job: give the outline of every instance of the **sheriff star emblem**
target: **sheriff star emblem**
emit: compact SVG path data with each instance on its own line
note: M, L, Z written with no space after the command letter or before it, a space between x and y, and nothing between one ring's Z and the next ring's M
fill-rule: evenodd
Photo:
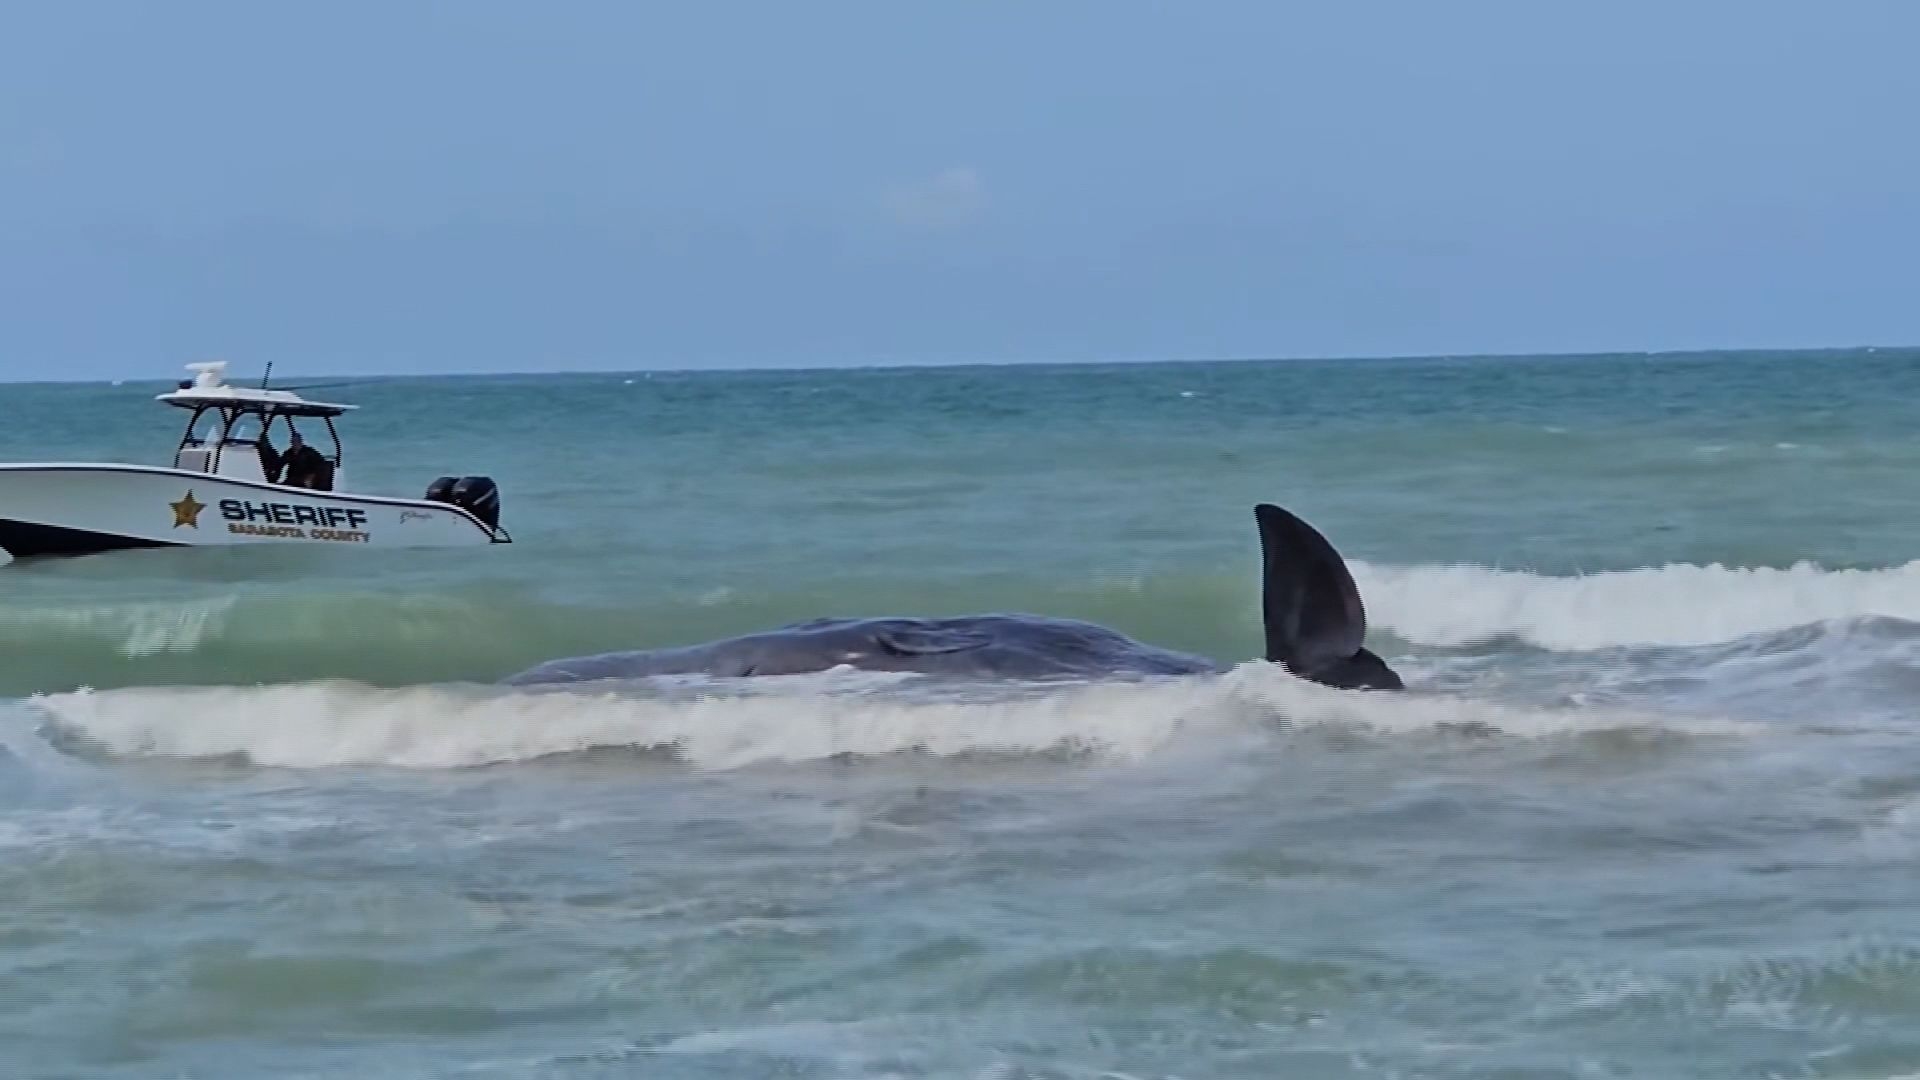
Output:
M186 525L197 529L198 525L197 520L200 513L206 506L196 501L190 489L182 500L169 504L175 515L174 528Z

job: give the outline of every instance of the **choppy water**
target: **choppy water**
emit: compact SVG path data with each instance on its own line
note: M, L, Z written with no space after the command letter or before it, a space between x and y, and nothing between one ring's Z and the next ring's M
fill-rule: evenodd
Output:
M146 553L0 569L0 1069L8 1076L1299 1077L1903 1076L1920 1070L1920 540L1912 528L1920 468L1920 352L391 381L333 391L366 407L346 431L355 486L411 493L446 471L495 475L516 545L491 551ZM1280 501L1322 527L1353 563L1385 654L1415 687L1408 695L1338 694L1246 662L1222 677L1049 687L951 686L841 672L741 686L704 682L509 692L489 682L553 655L696 640L816 615L1030 610L1095 619L1154 642L1237 662L1259 649L1252 503ZM0 388L0 458L162 460L178 432L152 386Z

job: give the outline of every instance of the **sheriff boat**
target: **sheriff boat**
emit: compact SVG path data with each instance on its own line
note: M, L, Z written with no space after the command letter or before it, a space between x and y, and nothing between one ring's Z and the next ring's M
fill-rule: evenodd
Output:
M0 463L0 565L14 559L83 555L133 548L305 543L400 548L512 542L499 523L500 502L497 486L486 476L438 477L420 499L351 493L344 481L343 456L334 420L358 406L306 400L293 391L234 385L226 381L224 360L186 365L195 375L155 399L191 413L170 466L105 463ZM330 453L313 445L312 436L324 430ZM295 434L308 446L295 452Z

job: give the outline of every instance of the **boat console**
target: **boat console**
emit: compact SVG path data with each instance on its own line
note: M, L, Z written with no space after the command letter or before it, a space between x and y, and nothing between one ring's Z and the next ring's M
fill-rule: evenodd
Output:
M180 381L176 390L159 396L159 400L192 412L173 459L173 468L247 481L279 483L279 456L286 451L296 433L310 444L315 425L296 426L296 419L318 420L328 436L331 452L319 451L326 464L321 490L344 491L341 443L332 419L357 407L351 405L309 401L290 391L238 386L225 382L225 361L213 361L187 365L197 373L193 379Z

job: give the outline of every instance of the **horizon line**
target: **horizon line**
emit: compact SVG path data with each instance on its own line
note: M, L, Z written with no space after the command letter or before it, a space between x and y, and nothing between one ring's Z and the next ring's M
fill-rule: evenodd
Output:
M1171 357L1038 360L900 361L859 361L837 364L757 364L692 367L661 366L480 370L400 373L350 372L314 372L291 377L361 381L451 378L514 378L534 376L687 375L718 374L798 374L840 372L958 371L985 368L1059 368L1146 365L1217 365L1299 363L1381 363L1488 360L1499 361L1560 361L1622 357L1681 358L1737 353L1792 355L1919 351L1920 344L1863 343L1852 345L1804 346L1727 346L1651 349L1599 349L1534 352L1480 352L1310 354L1265 356ZM180 376L102 377L84 379L0 378L0 386L80 386L178 382ZM178 364L218 361L224 357L205 356Z

